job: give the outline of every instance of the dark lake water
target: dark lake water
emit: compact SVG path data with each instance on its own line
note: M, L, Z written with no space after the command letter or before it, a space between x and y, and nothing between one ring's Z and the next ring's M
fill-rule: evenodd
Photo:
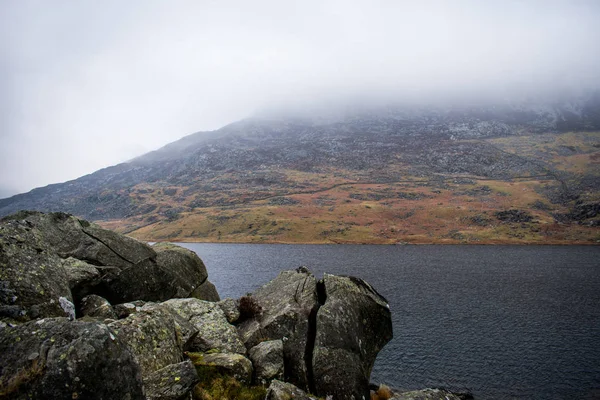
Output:
M307 265L319 278L323 272L355 275L368 281L389 301L393 319L394 339L380 352L371 379L404 389L439 387L469 390L479 399L600 399L600 247L570 246L419 246L180 244L197 252L206 264L210 279L217 287L221 296L236 298L254 290L276 276L279 271Z

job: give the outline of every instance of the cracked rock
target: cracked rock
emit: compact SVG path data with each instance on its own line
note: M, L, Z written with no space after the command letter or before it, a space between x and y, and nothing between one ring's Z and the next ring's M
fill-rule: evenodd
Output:
M303 389L309 390L309 374L306 359L307 342L309 331L309 316L314 307L318 305L315 277L306 269L292 271L283 271L273 280L263 286L253 293L252 297L262 309L262 312L243 322L238 327L242 339L248 350L264 341L279 339L283 341L284 379Z
M336 400L369 398L369 383L370 373L378 353L393 336L391 315L387 301L362 279L325 274L323 281L326 293L326 299L318 311L316 318L316 333L313 356L314 388L319 396L333 396Z

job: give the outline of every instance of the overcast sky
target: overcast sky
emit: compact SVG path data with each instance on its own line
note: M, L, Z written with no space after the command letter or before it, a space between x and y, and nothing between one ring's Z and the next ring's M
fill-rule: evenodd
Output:
M451 90L499 90L549 85L581 87L597 83L600 70L600 1L553 0L525 1L327 0L315 1L139 0L2 0L0 4L0 198L52 183L62 182L132 158L196 131L212 130L283 102L308 102L333 95L393 93L436 93Z

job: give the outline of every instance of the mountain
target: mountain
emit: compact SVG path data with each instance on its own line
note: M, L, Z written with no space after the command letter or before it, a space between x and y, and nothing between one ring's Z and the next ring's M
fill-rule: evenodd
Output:
M257 117L240 121L211 132L198 132L138 158L65 183L46 186L0 201L0 216L22 209L69 212L133 236L150 240L294 242L321 243L432 243L587 243L600 241L600 92L565 101L541 101L461 103L450 107L411 107L396 105L347 109L331 114Z

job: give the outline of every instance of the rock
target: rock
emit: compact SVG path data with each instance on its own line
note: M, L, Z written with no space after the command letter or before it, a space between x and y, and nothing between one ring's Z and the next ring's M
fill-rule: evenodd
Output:
M28 224L41 240L46 244L46 248L51 249L62 258L73 257L87 262L94 265L104 265L125 268L138 264L145 260L154 259L157 255L149 246L137 240L100 227L65 213L57 212L44 214L40 212L30 211L24 211L5 218L4 220L18 220Z
M254 367L254 381L260 384L265 385L275 379L279 380L283 379L284 366L283 351L283 340L272 340L260 343L249 350L249 357Z
M187 350L197 331L184 319L163 307L153 304L147 304L139 311L123 319L110 323L108 326L117 337L128 346L139 365L144 379L152 373L172 364L183 362L183 352Z
M210 281L206 280L195 289L189 296L199 299L208 301L217 302L220 300L220 297L215 286Z
M507 210L495 212L495 215L498 220L505 222L529 222L533 221L533 217L528 211L513 209L509 209L511 210Z
M118 318L111 305L107 300L99 296L95 295L88 295L81 300L80 307L81 315L100 319L112 319L116 320Z
M316 333L312 358L313 362L314 389L319 396L331 395L336 399L369 399L369 378L376 356L381 349L393 336L390 310L386 300L380 295L366 282L358 278L337 276L324 274L321 299L323 303L316 314Z
M165 275L165 281L169 281L176 292L169 297L175 297L179 298L188 297L194 297L207 300L212 300L209 298L198 297L195 292L206 283L208 275L204 264L197 254L190 250L170 243L157 243L151 247L156 252L157 256L156 261ZM209 292L205 290L207 296ZM216 288L213 292L216 293Z
M191 346L192 351L201 352L205 352L211 350L216 350L221 352L245 354L246 349L242 342L236 329L228 322L224 313L217 303L191 298L187 299L172 299L161 304L161 307L166 307L190 323L198 332Z
M285 368L285 380L290 382L301 388L309 390L309 379L305 355L309 330L309 316L311 312L318 304L317 300L316 279L307 269L293 271L283 271L273 280L257 290L251 297L262 308L262 312L241 323L238 328L243 341L247 348L251 348L264 341L282 339L283 343L283 352Z
M69 320L73 320L76 318L76 314L75 305L65 297L60 297L59 299L59 303L61 307L67 315L69 319Z
M83 292L85 287L97 285L100 281L101 275L97 267L72 257L69 257L63 260L63 266L67 275L68 280L68 284L72 292L81 293L80 296L75 297L81 298L88 294Z
M240 318L240 314L236 301L230 298L225 298L227 299L222 300L217 303L224 313L229 323L234 323Z
M231 353L207 353L203 354L197 353L193 353L192 355L195 367L200 367L212 369L219 373L232 376L241 382L246 384L250 384L252 380L253 369L251 361L239 354Z
M472 400L473 396L468 393L455 393L448 391L444 389L425 389L397 394L389 399L391 400Z
M163 368L149 375L144 381L145 391L147 400L178 400L188 397L194 386L200 381L195 368L191 361L188 360L177 364L173 364Z
M310 397L303 391L297 387L289 383L284 382L277 380L273 380L267 391L267 394L265 400L292 400L290 399L299 400L315 400Z
M29 322L15 327L6 327L0 330L0 392L4 397L12 399L109 399L140 400L144 399L140 369L128 348L120 339L115 337L105 325L91 322L75 321L71 322L65 318L53 318Z
M144 243L111 231L64 213L20 212L1 220L0 228L0 314L16 322L43 317L64 316L63 311L57 302L59 297L64 297L79 307L79 300L90 293L106 298L113 305L137 300L162 301L177 297L188 297L196 290L198 296L213 300L219 297L208 278L203 262L192 252L171 244L156 244L156 251Z
M68 277L63 266L62 260L48 249L46 244L41 241L33 232L31 226L25 222L10 220L3 220L0 224L0 319L6 322L23 322L38 318L70 316L68 312L64 310L59 301L61 297L72 303L73 300L68 282Z
M139 300L131 302L119 304L112 307L115 313L119 319L125 318L134 313L140 311L146 302Z

